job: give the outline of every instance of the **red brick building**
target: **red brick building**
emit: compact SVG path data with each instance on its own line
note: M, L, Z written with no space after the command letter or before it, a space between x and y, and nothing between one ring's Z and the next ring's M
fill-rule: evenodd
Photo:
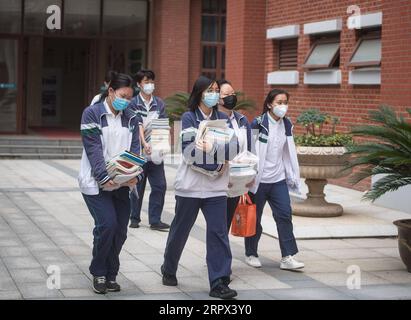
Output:
M235 88L257 102L256 115L260 112L265 95L272 88L283 88L291 93L290 114L294 121L302 110L314 107L341 118L337 130L346 131L350 126L360 123L367 112L381 104L389 104L402 113L411 105L411 0L359 0L354 2L342 0L65 0L11 0L0 2L0 133L27 133L31 128L52 126L77 129L82 110L100 89L106 70L110 69L133 74L141 67L152 68L157 74L156 94L165 97L179 91L190 91L195 80L201 74L231 80ZM60 28L50 29L48 23L57 5L61 17Z
M381 1L358 0L351 8L352 2L331 0L128 0L86 0L81 2L70 0L13 0L0 3L0 76L2 105L0 110L3 120L0 131L23 133L30 127L52 125L57 126L76 127L79 113L100 87L106 70L112 68L133 74L140 67L153 68L157 75L157 93L164 97L179 91L190 91L194 80L202 73L219 78L224 77L232 81L236 89L243 91L260 106L270 88L278 87L286 89L292 94L290 114L294 117L305 108L316 107L341 117L341 130L359 122L366 112L380 104L390 104L402 112L411 102L411 2L407 0ZM50 15L46 9L51 5L61 6L62 25L60 30L48 30L45 25ZM350 63L357 46L360 53L355 57L363 63L361 67ZM51 119L48 108L58 108L59 117ZM56 79L55 88L47 87L50 79ZM373 35L373 40L367 42L361 39ZM375 60L364 64L370 54ZM354 19L351 24L354 29L347 26L348 19ZM318 58L322 66L311 64ZM332 42L321 46L321 41ZM9 105L4 105L6 94Z

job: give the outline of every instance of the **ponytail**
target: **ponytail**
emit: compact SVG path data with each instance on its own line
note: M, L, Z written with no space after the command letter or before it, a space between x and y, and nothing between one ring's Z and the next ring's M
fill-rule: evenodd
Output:
M111 74L111 79L108 86L106 90L102 93L98 102L99 103L103 102L107 97L108 96L109 88L112 88L113 90L117 90L121 88L128 87L133 88L134 86L133 80L129 75L112 71Z

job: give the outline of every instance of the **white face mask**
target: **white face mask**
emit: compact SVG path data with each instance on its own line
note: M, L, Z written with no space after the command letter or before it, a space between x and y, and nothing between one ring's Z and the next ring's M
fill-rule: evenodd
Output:
M273 113L278 117L282 118L284 117L288 110L288 105L283 105L284 104L280 105L275 105L272 109Z
M152 94L155 88L155 87L154 83L147 83L149 84L144 84L142 88L142 90L145 94L150 95Z

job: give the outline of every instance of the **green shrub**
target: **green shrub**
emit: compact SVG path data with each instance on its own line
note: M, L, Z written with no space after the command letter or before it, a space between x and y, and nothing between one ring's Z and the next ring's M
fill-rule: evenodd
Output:
M325 113L320 112L318 109L309 109L302 112L297 119L297 123L302 125L306 129L306 133L302 135L297 135L294 137L296 145L305 146L347 146L353 144L352 136L349 134L336 133L335 127L339 122L339 118L331 116ZM324 134L325 125L331 125L331 127L328 134Z

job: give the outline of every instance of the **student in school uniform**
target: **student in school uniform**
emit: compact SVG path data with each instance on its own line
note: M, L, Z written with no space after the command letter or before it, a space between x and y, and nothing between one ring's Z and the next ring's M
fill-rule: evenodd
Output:
M142 174L122 185L115 184L106 171L106 162L120 153L126 150L139 154L140 148L138 126L140 120L137 115L128 118L124 112L129 103L133 93L133 79L127 75L114 73L106 92L102 94L101 101L86 108L82 114L81 125L81 134L84 147L81 162L81 166L78 180L81 192L88 208L95 222L93 248L93 256L89 270L93 277L93 289L96 293L103 294L113 291L120 291L120 285L115 281L118 273L120 264L119 259L120 252L127 237L127 227L130 210L129 190L134 187L142 178Z
M149 223L152 230L167 231L170 227L168 224L161 221L161 216L163 211L166 189L167 187L163 159L156 157L156 162L151 158L152 152L150 144L146 142L144 131L151 120L161 118L167 118L164 101L160 98L153 95L155 87L155 73L151 70L141 70L136 74L135 79L140 90L139 94L134 97L130 103L129 110L139 115L143 121L140 124L140 139L142 149L148 161L144 166L144 179L137 187L138 193L138 197L132 192L130 196L131 203L130 228L138 228L141 221L141 213L142 205L147 179L151 187L151 192L149 197L148 212Z
M246 117L242 114L233 110L237 103L237 99L235 91L230 82L225 80L218 81L220 89L220 97L218 107L219 111L224 112L229 118L232 127L238 140L239 146L239 152L251 151L251 131L249 123ZM227 197L227 230L229 231L234 213L239 201L240 197ZM250 189L254 183L253 181L245 186Z
M219 98L219 88L217 82L201 75L195 82L189 99L188 106L189 111L182 115L182 130L181 134L183 159L177 171L175 183L175 196L176 200L175 213L171 226L164 255L164 262L161 268L163 279L163 284L169 286L176 286L178 282L176 275L179 261L191 229L195 222L200 208L205 217L207 232L206 242L207 250L207 263L210 288L209 296L230 300L238 294L228 287L231 270L232 257L228 239L226 215L228 182L228 172L225 163L233 158L238 152L238 144L236 139L231 139L226 145L216 144L203 140L195 142L195 136L201 121L206 120L226 119L228 124L228 117L223 113L216 110ZM204 172L216 174L213 178Z
M256 203L257 218L256 235L245 238L245 247L246 263L254 267L261 267L261 263L258 257L258 243L262 233L261 218L266 201L270 205L277 228L282 257L280 265L280 269L291 270L304 268L304 263L300 262L294 257L298 252L297 244L293 232L292 216L290 200L289 189L299 193L300 183L300 174L296 150L292 134L292 124L290 119L285 116L288 110L289 94L283 90L273 89L268 94L264 103L263 113L252 122L251 128L256 140L255 146L257 156L259 157L258 172L254 186L250 189L254 203Z
M104 93L107 89L109 85L112 78L116 73L115 71L109 70L106 74L105 76L104 83L103 87L101 88ZM90 104L90 105L94 105L96 103L101 101L101 96L102 98L103 93L100 93L93 97L93 98Z

